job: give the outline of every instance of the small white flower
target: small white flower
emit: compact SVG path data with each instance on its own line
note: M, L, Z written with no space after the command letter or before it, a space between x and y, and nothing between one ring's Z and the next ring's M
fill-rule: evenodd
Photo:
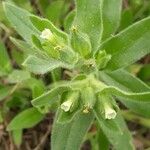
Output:
M67 101L61 104L61 109L65 111L66 112L68 112L70 109L72 105L72 101Z
M50 39L53 37L53 33L48 29L46 27L42 32L40 36L41 38L49 40Z
M117 114L115 110L110 107L107 107L105 110L105 119L115 119L115 118Z

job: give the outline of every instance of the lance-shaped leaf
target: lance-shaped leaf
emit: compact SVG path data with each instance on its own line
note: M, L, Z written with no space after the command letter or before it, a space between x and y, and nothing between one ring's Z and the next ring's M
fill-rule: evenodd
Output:
M55 121L53 125L52 135L51 140L52 138L51 145L51 149L54 150L76 150L80 149L80 147L84 138L84 137L90 126L93 121L93 114L84 114L81 112L80 112L75 116L74 120L69 123L63 124L61 124L57 123L57 117L56 115Z
M120 89L125 91L128 92L130 92L128 91L136 93L148 92L150 91L150 87L148 86L143 82L129 73L123 70L118 70L118 71L107 74L103 72L102 72L99 74L101 79L102 80L109 85L117 87ZM143 116L148 117L150 116L150 102L143 103L140 101L127 98L123 99L125 98L122 97L118 99L121 101L122 101L123 104L133 111Z
M6 2L5 4L4 2L4 9L7 17L10 22L15 29L27 42L31 44L31 36L32 34L39 35L38 29L37 31L36 29L32 24L29 17L31 14L29 12L14 5Z
M11 92L13 88L11 87L2 87L4 86L0 87L0 101L4 99L8 96L9 96L9 95Z
M36 108L29 108L25 110L17 115L10 123L7 127L8 132L9 131L12 130L16 130L21 129L30 128L34 126L38 123L43 119L44 115L42 114L38 111L37 110Z
M103 3L102 13L103 25L103 34L102 39L103 41L111 36L111 34L114 34L119 26L120 22L121 15L122 5L122 0L104 0Z
M106 93L104 92L108 93L106 92L110 93L115 96L123 97L125 99L126 97L129 101L129 99L132 101L137 101L142 103L143 102L150 102L150 91L148 92L139 93L127 92L123 91L116 87L111 86L107 86L109 87L105 87L102 91L101 89L100 93Z
M18 70L12 70L14 71L10 74L9 75L7 79L7 82L12 83L17 83L22 82L30 78L31 78L30 73L28 71Z
M77 29L81 30L81 32L86 33L87 33L90 38L92 44L93 50L97 49L97 45L98 46L100 42L102 29L101 14L101 6L102 8L101 0L76 0L76 14L73 25L77 27Z
M149 40L150 36L150 17L147 18L142 20L136 23L125 30L121 32L115 36L111 38L102 44L99 49L105 49L106 52L112 56L111 59L107 65L105 69L110 71L117 70L117 69L125 67L135 62L147 54L150 53L150 44Z
M30 55L24 62L23 65L24 66L30 71L36 74L44 74L57 68L66 68L71 69L73 66L70 65L62 62L63 61L56 60L51 58L47 59L38 58L38 57Z
M116 118L112 120L106 120L102 118L100 113L97 108L94 110L94 114L97 120L100 127L108 139L110 143L111 143L116 150L134 150L133 144L132 143L132 139L129 131L123 119L119 113ZM117 129L118 127L118 131Z
M58 97L64 92L70 88L63 86L65 87L61 86L57 86L59 87L56 87L47 92L36 98L32 100L32 105L36 107L42 107L40 106L50 105L56 101L56 100L60 100L59 99Z
M21 50L22 50L25 56L24 55L25 59L28 55L33 55L43 58L48 57L46 53L45 52L30 46L28 43L22 40L16 39L17 38L10 37L10 39L13 43L14 44Z
M66 32L69 32L71 28L72 24L73 23L76 12L74 10L70 12L66 17L64 21L64 28Z
M0 76L7 74L10 70L11 71L12 68L10 62L8 54L6 48L5 50L5 46L0 42Z

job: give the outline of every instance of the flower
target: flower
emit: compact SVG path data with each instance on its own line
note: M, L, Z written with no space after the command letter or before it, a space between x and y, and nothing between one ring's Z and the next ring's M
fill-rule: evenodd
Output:
M115 118L117 114L115 110L110 107L106 106L108 107L105 107L105 119L115 119Z
M49 29L45 28L42 32L40 36L42 39L47 39L48 40L52 38L53 36L53 34Z
M67 101L65 101L65 102L61 104L61 109L65 111L66 112L68 112L69 111L71 107L73 102L69 100Z

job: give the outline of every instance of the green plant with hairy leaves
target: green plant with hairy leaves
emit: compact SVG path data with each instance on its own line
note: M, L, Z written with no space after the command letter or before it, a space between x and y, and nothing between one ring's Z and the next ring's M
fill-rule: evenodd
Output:
M97 135L102 134L99 140L106 144L99 145L97 149L108 149L110 143L116 150L133 150L134 148L131 135L122 116L121 111L116 100L124 104L128 109L137 114L149 118L150 116L150 87L134 76L127 71L126 68L127 67L146 55L150 53L150 17L144 19L130 26L124 30L118 33L117 32L120 22L122 4L122 0L75 0L75 11L71 12L65 22L65 32L54 26L51 21L31 14L25 10L8 3L4 3L4 8L8 19L17 32L21 35L24 41L13 38L11 38L16 45L25 47L29 51L26 59L22 65L31 72L37 74L44 74L51 72L54 76L59 67L68 70L69 79L55 82L51 84L48 91L32 100L32 104L40 113L47 113L53 105L57 105L57 110L53 127L51 139L51 150L78 150L80 147L88 130L93 124L97 124ZM14 130L15 123L18 123L19 117L11 122L8 128L10 130Z

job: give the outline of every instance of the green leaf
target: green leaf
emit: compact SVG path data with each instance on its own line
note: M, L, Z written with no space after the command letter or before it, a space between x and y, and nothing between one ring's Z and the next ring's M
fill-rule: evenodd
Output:
M54 150L76 150L80 149L80 147L84 137L90 126L93 121L93 114L88 114L78 113L77 115L72 122L64 124L61 124L57 123L57 117L56 115L55 121L53 125L52 134L51 149Z
M126 28L130 25L132 24L134 18L133 17L132 9L131 8L127 8L123 10L122 13L120 26L120 30L122 30Z
M61 124L65 124L71 122L73 119L77 114L80 110L79 111L75 110L71 112L65 112L62 110L60 110L60 114L59 112L57 122Z
M148 81L150 78L150 64L146 64L148 65L144 65L138 73L137 76L141 79L145 81Z
M54 24L59 25L59 20L62 19L62 13L64 16L64 11L65 11L67 6L65 1L57 0L56 1L52 1L50 4L50 5L47 6L45 10L45 14L47 18L53 22Z
M61 87L57 86L59 87L54 88L38 97L32 100L32 105L36 107L42 107L40 106L50 105L55 102L55 101L59 99L58 96L62 94L64 92L70 88L65 87Z
M100 93L110 93L115 96L119 96L121 98L125 98L123 99L127 98L128 100L142 102L140 103L146 102L144 103L149 102L150 102L150 90L149 92L135 93L131 92L127 92L123 91L116 87L112 86L107 86L109 87L106 87L101 90L100 89Z
M121 32L115 36L106 41L100 46L99 50L104 49L105 49L106 52L112 56L111 60L110 60L105 69L111 71L117 70L117 69L125 67L135 62L147 54L150 53L150 48L149 50L150 44L150 43L148 39L150 38L150 17L147 18L142 20L136 23L125 30Z
M12 89L12 87L0 87L0 101L6 98L10 93Z
M12 137L15 144L15 145L19 147L21 145L22 141L22 136L23 132L22 134L23 131L19 129L20 130L13 130L12 133Z
M64 63L58 60L52 59L53 58L45 59L39 58L35 56L30 55L24 62L23 65L24 66L30 71L36 74L44 74L53 70L57 68L66 68L71 69L72 67L71 65Z
M111 73L107 73L107 74L103 72L102 74L102 72L99 74L101 79L102 80L109 85L117 87L122 90L123 90L127 92L138 92L136 93L148 92L150 91L150 87L148 86L137 78L132 75L129 73L123 70L119 70ZM142 103L140 102L142 101L138 101L131 99L128 100L127 98L123 99L122 97L118 100L122 101L123 104L134 112L135 112L145 117L149 117L150 115L150 102Z
M0 42L0 73L1 71L4 75L6 72L6 74L13 68L11 66L9 57L6 48L5 50L5 45L4 47L3 43Z
M10 74L9 75L7 79L7 82L12 83L18 83L26 80L30 78L31 78L30 73L26 71L20 70L12 70L14 71Z
M74 10L70 12L66 17L64 21L64 27L65 31L69 33L70 30L73 22L74 20L74 18L76 14L76 12Z
M39 35L39 32L35 29L30 20L29 17L31 14L27 11L16 6L12 4L6 2L2 4L4 4L4 9L7 17L10 22L15 29L27 42L31 44L31 36L32 34Z
M124 121L122 117L120 116L122 115L117 115L117 117L115 119L111 120L106 120L102 119L102 118L97 110L95 110L94 113L100 127L110 142L116 150L134 150L133 143L132 145L132 140L129 130L128 130ZM121 132L115 132L116 128L113 128L114 123L116 124Z
M102 80L106 83L111 86L115 86L122 90L126 91L127 92L132 92L139 93L146 92L150 91L150 87L136 77L128 72L124 70L118 70L116 71L111 73L99 72L100 80Z
M76 15L73 24L78 29L82 32L88 34L88 35L90 38L92 45L93 50L96 50L99 44L100 44L102 28L101 19L101 6L102 8L101 0L76 0Z
M36 125L37 124L43 119L44 115L42 114L38 111L37 110L36 108L29 108L20 113L16 116L13 119L9 124L7 127L8 132L9 131L13 130L17 130L21 129L30 128Z
M33 55L43 58L47 57L47 54L44 52L35 48L36 47L31 47L28 43L22 40L17 39L12 37L10 37L10 40L21 50L22 50L25 56L24 55L25 59L28 55ZM32 34L31 37L32 39Z
M108 38L113 34L114 34L119 26L120 22L121 15L122 5L122 0L104 0L103 3L102 13L103 27L103 38L102 36L103 41Z

